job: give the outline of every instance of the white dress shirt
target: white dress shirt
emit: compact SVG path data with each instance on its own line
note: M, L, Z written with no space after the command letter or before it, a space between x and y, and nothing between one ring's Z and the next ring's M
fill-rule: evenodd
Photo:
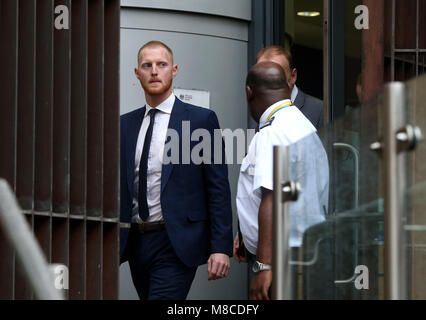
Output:
M290 98L293 103L294 103L297 97L299 91L297 86L295 84L291 93L291 98Z
M160 199L161 191L161 180L163 156L164 148L170 117L175 100L174 94L171 94L167 99L155 108L158 110L155 116L151 143L148 157L147 180L147 200L149 211L149 216L146 222L157 222L163 219ZM139 217L138 208L139 173L139 167L146 133L149 126L150 120L148 112L153 108L146 103L146 109L138 137L135 156L135 165L133 207L132 214L133 212L132 223L142 223L142 219Z
M304 231L309 227L325 220L324 212L328 210L328 194L329 172L327 155L313 125L301 112L297 107L292 105L290 100L283 100L269 107L261 117L259 125L260 129L250 144L247 156L243 160L240 171L237 194L237 204L238 216L245 246L250 253L256 255L258 240L258 215L261 198L261 187L273 191L273 145L284 145L289 147L290 159L290 180L299 182L303 189L298 201L290 203L290 236L289 243L290 247L297 247L301 245ZM267 119L278 106L284 106L290 105L278 111L271 117L272 122Z

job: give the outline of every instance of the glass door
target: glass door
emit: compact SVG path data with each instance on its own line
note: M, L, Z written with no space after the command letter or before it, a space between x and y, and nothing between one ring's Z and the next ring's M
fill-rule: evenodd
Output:
M419 299L423 300L426 299L426 203L425 199L426 191L426 143L422 143L417 141L413 147L414 150L409 154L405 171L407 183L405 193L406 200L404 210L404 228L406 240L407 268L406 278L407 288L407 298L416 300ZM406 85L407 99L407 122L417 131L417 135L421 132L426 133L426 76L409 81ZM420 136L416 137L418 141Z
M275 160L274 239L274 278L273 291L275 299L359 299L366 300L389 299L426 299L426 152L426 143L422 142L422 132L426 132L426 75L406 83L396 82L387 84L375 102L361 105L370 111L355 115L346 115L318 133L304 138L287 147L277 147ZM362 126L355 125L362 122Z
M376 153L371 150L372 143L378 140L381 104L380 99L362 107L368 108L370 112L358 113L349 113L318 133L304 138L286 148L282 152L281 160L277 157L277 169L281 165L281 179L277 177L275 191L277 197L284 201L282 207L276 200L275 205L279 213L275 222L276 233L275 241L289 244L285 247L275 244L275 256L279 261L273 264L278 273L274 275L280 283L275 283L276 298L301 300L322 299L380 299L384 297L383 266L383 225L384 207L382 197L381 182L383 170ZM292 191L290 184L282 184L288 181L294 182ZM278 288L283 288L282 293L278 292ZM360 126L361 121L366 125Z

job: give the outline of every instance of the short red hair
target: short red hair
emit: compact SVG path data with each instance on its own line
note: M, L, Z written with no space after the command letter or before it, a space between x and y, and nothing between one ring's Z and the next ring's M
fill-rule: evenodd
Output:
M173 53L172 51L167 45L160 41L150 41L145 44L139 49L137 59L138 63L138 67L139 65L141 56L141 52L146 48L151 47L162 47L168 51L173 61Z
M263 48L257 55L256 58L256 64L262 56L268 58L272 56L281 55L285 56L289 64L290 69L294 69L295 68L291 52L285 48L281 46L271 46Z

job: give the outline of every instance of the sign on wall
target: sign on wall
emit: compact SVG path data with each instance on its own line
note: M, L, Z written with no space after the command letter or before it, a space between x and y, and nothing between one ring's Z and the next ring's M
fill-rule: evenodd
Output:
M210 107L210 93L209 91L190 89L174 88L174 93L178 98L184 102L202 107L209 109Z

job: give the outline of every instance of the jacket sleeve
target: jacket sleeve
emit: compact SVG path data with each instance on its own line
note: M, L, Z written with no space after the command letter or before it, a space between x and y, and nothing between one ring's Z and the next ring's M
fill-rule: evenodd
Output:
M205 182L206 198L210 222L210 233L211 237L210 241L211 249L211 253L223 253L232 256L233 237L232 228L233 221L232 216L231 196L228 178L228 171L225 159L225 146L222 137L217 117L214 112L210 112L207 119L206 128L210 133L211 139L211 159L210 163L203 163L203 173Z
M129 223L131 218L129 207L129 201L132 201L129 199L128 184L127 180L126 155L126 141L125 132L126 124L125 120L123 116L121 116L120 121L120 218L121 222Z

